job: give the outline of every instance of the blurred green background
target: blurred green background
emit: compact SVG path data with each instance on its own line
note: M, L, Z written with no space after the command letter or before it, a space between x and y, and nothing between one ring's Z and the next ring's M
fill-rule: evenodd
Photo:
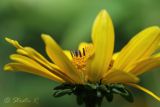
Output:
M40 35L44 33L52 35L57 42L65 49L76 49L78 45L81 41L91 41L90 37L91 31L92 22L97 14L101 9L107 9L111 16L114 23L116 36L116 47L115 51L120 50L127 42L133 36L144 28L149 26L156 25L160 26L160 0L0 0L0 70L0 107L67 107L65 106L73 107L77 107L76 103L75 96L68 96L57 98L52 97L53 89L54 86L59 85L53 81L40 77L21 72L15 72L17 73L3 71L3 65L9 62L9 58L8 57L10 54L15 52L15 49L9 45L4 41L4 37L9 37L18 40L24 46L29 46L33 47L45 56L44 45L41 39ZM115 95L114 101L111 103L104 101L102 107L143 107L160 107L160 103L151 97L140 91L133 89L135 99L135 103L129 103L120 97ZM156 93L156 94L160 95L160 74L159 69L152 71L141 76L141 82L140 84ZM32 101L37 100L33 103L27 103L13 102L17 97L20 100L24 100L26 97Z

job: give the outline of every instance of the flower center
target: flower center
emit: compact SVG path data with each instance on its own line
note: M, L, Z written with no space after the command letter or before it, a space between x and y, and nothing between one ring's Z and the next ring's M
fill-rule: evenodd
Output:
M72 61L73 65L75 65L75 67L79 70L85 71L86 69L87 62L88 58L90 58L94 53L93 45L91 44L89 45L88 45L81 49L75 51L71 51Z
M87 61L86 57L86 53L84 47L82 51L78 50L74 51L71 51L72 58L73 58L72 62L75 66L77 69L85 71L83 70L86 70L86 59Z

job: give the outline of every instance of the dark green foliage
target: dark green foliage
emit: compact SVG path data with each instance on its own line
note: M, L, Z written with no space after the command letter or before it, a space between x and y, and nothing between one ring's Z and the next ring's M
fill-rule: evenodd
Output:
M112 88L112 92L116 94L119 94L120 95L129 102L133 102L134 100L132 94L129 90L124 87L124 85L120 84L115 84L117 85L113 85Z
M70 89L63 89L65 90L60 90L56 91L53 95L55 97L59 97L63 96L67 94L71 94L72 92L72 90Z
M87 107L96 107L98 105L100 107L104 97L105 97L108 102L111 102L113 100L114 94L117 94L121 96L126 100L129 102L134 102L133 97L131 93L129 91L124 85L120 84L110 84L106 85L98 84L94 84L78 85L66 84L62 84L54 88L55 91L53 95L55 97L59 97L63 96L67 94L69 95L73 94L76 95L77 99L77 104L80 105L85 104L86 106Z

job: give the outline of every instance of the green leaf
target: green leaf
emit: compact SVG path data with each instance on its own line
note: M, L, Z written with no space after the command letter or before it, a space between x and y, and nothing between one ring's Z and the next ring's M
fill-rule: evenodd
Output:
M128 91L125 87L114 87L113 89L112 87L112 92L120 95L126 100L129 102L133 102L134 100L132 93Z
M126 89L126 90L128 93L128 95L120 95L129 102L132 102L130 103L134 102L134 98L132 94L129 90Z
M67 94L72 94L72 90L70 89L66 89L64 90L60 90L56 91L53 95L55 97L59 97L63 96Z
M100 90L105 92L110 93L111 91L109 86L101 85L100 85L98 89L100 89Z
M97 86L95 84L91 84L87 83L89 84L84 85L85 89L90 90L97 89Z
M127 95L128 93L124 90L126 89L120 88L112 88L112 92L118 94L123 95Z

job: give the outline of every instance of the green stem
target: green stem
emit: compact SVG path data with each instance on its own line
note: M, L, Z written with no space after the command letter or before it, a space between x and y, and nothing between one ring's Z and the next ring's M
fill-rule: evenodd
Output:
M88 97L84 98L85 107L98 107L96 106L101 107L101 105L102 99L100 98L95 97L97 96L86 96Z

